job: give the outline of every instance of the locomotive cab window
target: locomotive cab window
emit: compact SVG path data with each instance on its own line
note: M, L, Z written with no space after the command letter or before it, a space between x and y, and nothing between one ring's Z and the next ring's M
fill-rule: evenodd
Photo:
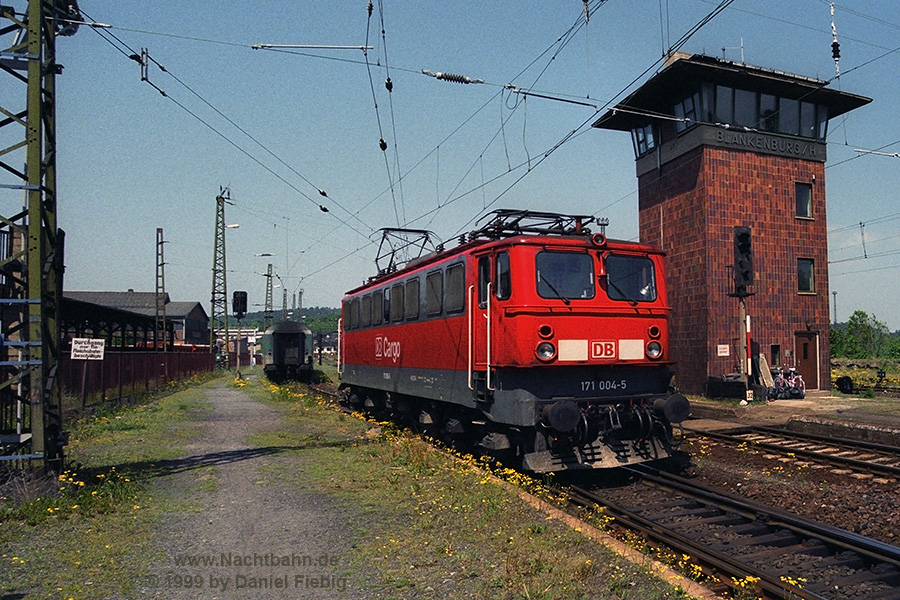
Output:
M391 289L386 287L383 291L384 296L382 308L383 312L383 319L384 323L389 323L391 318Z
M536 256L536 277L537 291L540 297L550 299L558 299L568 304L570 299L589 299L594 297L595 293L593 261L592 257L585 253L558 251L541 251Z
M653 261L645 257L614 255L605 257L605 284L607 296L613 300L621 300L633 303L638 302L651 302L657 300L657 293Z
M481 256L478 260L478 303L481 308L486 306L488 291L487 293L488 285L491 281L491 271L490 256Z
M507 252L500 252L496 258L496 279L495 294L498 300L505 300L509 299L511 291L511 277L509 255Z

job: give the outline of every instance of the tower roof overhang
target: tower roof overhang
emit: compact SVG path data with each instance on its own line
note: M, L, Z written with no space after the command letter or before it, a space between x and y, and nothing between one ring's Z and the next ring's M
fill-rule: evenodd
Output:
M871 98L827 88L829 82L822 80L715 58L710 56L675 53L668 59L664 68L621 102L608 111L592 124L596 128L627 131L644 125L655 117L667 119L673 118L672 107L674 103L696 91L701 83L711 83L801 100L827 106L830 119L870 103Z

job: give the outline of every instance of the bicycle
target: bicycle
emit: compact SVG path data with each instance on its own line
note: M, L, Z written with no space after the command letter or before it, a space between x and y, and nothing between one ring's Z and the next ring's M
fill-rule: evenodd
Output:
M767 388L767 399L801 399L805 397L805 383L801 375L797 372L795 368L791 367L786 374L783 368L772 369L774 381L774 386Z

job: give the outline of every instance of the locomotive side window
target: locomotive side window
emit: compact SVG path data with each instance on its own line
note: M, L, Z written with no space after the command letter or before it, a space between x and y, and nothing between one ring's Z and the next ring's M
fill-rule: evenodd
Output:
M570 299L589 299L594 297L595 292L592 257L585 253L550 251L541 251L536 256L536 276L537 290L540 297L551 299L558 299L568 304Z
M407 320L411 321L419 318L419 279L411 279L406 282L406 307L404 311Z
M465 266L462 262L449 266L446 270L445 308L448 313L459 312L463 310L465 306Z
M406 282L405 287L405 318L408 320L414 320L419 318L419 279L411 279Z
M609 298L613 300L624 300L632 303L656 301L657 297L654 266L652 260L645 257L614 255L605 257L606 283L606 291Z
M426 289L425 294L426 316L436 316L441 314L442 309L443 287L443 272L439 271L435 271L426 275Z
M391 321L397 322L403 320L404 312L404 287L402 283L399 283L392 286L390 302L390 313Z
M383 320L385 323L389 323L391 318L391 289L386 287L383 291L384 296L382 308L383 312Z
M378 290L373 293L372 308L372 324L377 325L381 324L383 311L383 290Z
M360 303L359 299L354 299L350 301L349 308L349 313L350 329L358 329L360 322Z
M509 255L507 252L500 252L496 258L496 289L495 293L498 300L505 300L510 297L511 287L511 281Z
M488 285L491 280L490 256L483 256L478 259L478 303L480 307L486 306Z
M362 297L361 304L361 326L365 327L371 325L372 309L372 299L371 295L366 295Z

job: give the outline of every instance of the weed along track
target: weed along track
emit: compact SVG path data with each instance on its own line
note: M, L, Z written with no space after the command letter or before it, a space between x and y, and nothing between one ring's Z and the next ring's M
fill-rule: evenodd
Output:
M852 598L885 599L897 598L897 590L900 585L900 548L833 527L700 486L685 479L642 466L632 468L638 481L634 485L597 492L573 487L573 501L585 507L599 505L614 524L635 531L650 545L662 545L689 559L693 567L714 585L738 592L749 587L761 598L791 598L844 600Z
M627 472L637 483L616 488L605 487L602 491L589 491L579 486L533 490L557 506L566 498L581 509L570 511L587 524L599 525L602 530L625 531L624 540L642 551L645 561L648 554L712 589L739 597L750 593L761 599L791 598L843 600L852 598L897 599L896 589L900 586L900 549L887 543L764 504L770 497L762 495L762 503L718 491L643 465L615 470L601 476L593 471L594 481L614 479ZM697 451L695 472L705 472L699 465L710 460L707 447L715 444L710 437L694 438L688 446ZM769 468L776 476L784 471L783 463L754 454L755 458L773 463ZM525 474L517 474L509 480L516 486L529 479ZM784 479L794 485L806 484L800 476L791 481L789 472ZM736 440L733 445L756 447L750 440ZM736 477L729 484L741 489L741 479ZM488 470L493 463L487 458L480 462ZM585 481L571 475L566 481ZM729 483L720 480L719 487L728 487ZM842 454L845 448L827 454ZM871 444L864 451L876 450ZM522 486L527 490L534 482Z
M745 445L801 461L811 461L818 464L851 470L893 480L900 478L900 448L884 444L795 432L779 429L763 427L740 428L732 432L703 432L704 436L718 442L734 446Z

